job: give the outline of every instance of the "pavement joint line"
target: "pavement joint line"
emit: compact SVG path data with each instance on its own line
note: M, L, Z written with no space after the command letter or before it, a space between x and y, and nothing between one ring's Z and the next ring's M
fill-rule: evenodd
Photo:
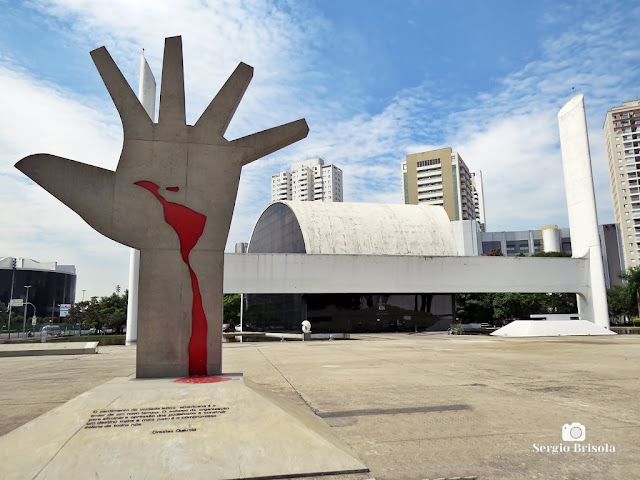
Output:
M258 351L263 357L282 377L289 385L298 396L304 403L307 407L317 415L318 411L310 405L295 387L291 383L289 380L280 370L264 353L259 347Z
M395 440L376 440L361 442L353 442L353 445L368 445L397 444L410 442L439 441L451 439L476 439L488 437L503 436L507 435L514 436L529 435L537 432L530 431L525 432L502 432L483 434L450 435L437 437L429 437L411 438Z
M431 479L422 479L425 480L477 480L477 477L475 476L470 476L472 477L466 476L464 477L442 477Z
M317 415L323 418L337 418L359 416L388 415L422 413L434 413L448 411L473 410L472 406L465 404L459 404L457 405L442 405L415 407L392 408L386 409L367 409L325 412L317 412Z
M85 425L81 425L60 447L56 452L56 453L52 455L48 462L46 462L34 477L34 479L38 477L42 472L57 456L62 450L79 432L83 430L84 426ZM123 395L118 395L117 397L107 404L105 408L107 408L119 399Z

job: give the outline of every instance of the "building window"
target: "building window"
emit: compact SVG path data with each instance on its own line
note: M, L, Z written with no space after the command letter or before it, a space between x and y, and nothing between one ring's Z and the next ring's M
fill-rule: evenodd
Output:
M418 168L421 167L433 165L438 165L441 163L440 158L435 158L437 159L431 159L417 162L417 166Z

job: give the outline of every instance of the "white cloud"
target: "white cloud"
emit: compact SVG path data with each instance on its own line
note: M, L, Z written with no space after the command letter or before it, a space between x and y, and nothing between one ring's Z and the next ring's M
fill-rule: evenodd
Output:
M94 109L75 99L73 93L36 81L24 73L0 64L0 102L11 114L0 117L0 180L2 184L0 191L0 202L3 206L3 234L0 238L0 251L5 255L77 265L79 273L78 289L87 288L90 295L112 293L116 283L124 284L127 280L126 268L128 264L127 249L103 237L86 224L77 215L15 169L12 165L26 155L38 152L46 152L79 160L106 168L115 168L121 145L121 126Z

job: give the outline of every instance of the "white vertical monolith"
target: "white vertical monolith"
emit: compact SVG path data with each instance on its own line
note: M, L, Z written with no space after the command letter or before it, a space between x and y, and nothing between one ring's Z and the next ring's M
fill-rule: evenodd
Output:
M604 328L609 328L609 318L601 248L598 232L598 225L586 119L583 94L578 94L570 99L558 113L558 118L567 204L573 257L588 258L590 267L591 298L578 296L578 310L582 317Z
M131 248L130 253L129 287L127 313L127 328L125 340L126 345L136 344L137 340L138 293L140 254L139 250ZM143 53L141 57L139 85L138 97L142 105L153 122L155 115L156 81L153 74L145 58Z

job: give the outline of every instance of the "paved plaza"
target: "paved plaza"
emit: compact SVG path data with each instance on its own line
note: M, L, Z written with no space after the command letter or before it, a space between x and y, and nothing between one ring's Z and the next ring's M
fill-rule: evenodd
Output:
M244 373L246 379L265 387L275 395L311 409L331 426L333 432L357 453L372 472L363 478L388 479L429 479L447 477L475 477L479 479L582 479L637 478L640 467L640 414L637 407L640 389L636 380L640 366L640 336L515 339L417 334L360 335L348 341L226 343L223 349L223 371ZM135 347L101 347L97 355L0 358L0 434L6 433L74 397L113 378L135 374ZM581 442L563 441L563 425L576 422L584 426L585 439Z

